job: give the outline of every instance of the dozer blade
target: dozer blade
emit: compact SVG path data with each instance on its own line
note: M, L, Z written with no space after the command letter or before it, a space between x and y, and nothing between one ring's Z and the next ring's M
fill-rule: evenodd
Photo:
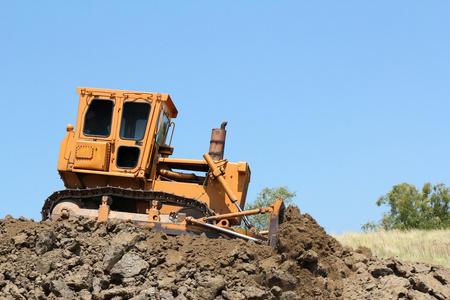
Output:
M276 234L279 228L279 225L283 222L285 206L284 205L282 198L279 198L275 203L271 205L272 211L269 218L268 242L269 243L266 244L272 247L275 247L276 243Z

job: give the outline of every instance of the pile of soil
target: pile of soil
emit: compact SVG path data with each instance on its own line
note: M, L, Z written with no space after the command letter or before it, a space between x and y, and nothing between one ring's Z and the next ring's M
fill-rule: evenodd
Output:
M0 221L0 299L222 299L450 299L450 269L419 263L407 263L395 258L387 259L378 259L372 256L370 249L344 247L335 239L327 234L309 214L301 214L297 207L290 206L285 213L285 219L277 235L277 244L274 249L243 240L209 239L204 236L185 235L174 237L145 228L138 228L129 222L115 220L104 223L98 223L85 219L51 222L36 222L23 218L15 219L9 216Z

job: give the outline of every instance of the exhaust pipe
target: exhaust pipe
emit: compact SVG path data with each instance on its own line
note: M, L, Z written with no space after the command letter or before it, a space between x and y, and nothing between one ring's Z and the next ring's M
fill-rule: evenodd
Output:
M228 122L223 122L220 129L212 129L211 139L210 144L209 154L213 160L214 161L218 161L223 159L226 135L225 125L226 127L227 123Z

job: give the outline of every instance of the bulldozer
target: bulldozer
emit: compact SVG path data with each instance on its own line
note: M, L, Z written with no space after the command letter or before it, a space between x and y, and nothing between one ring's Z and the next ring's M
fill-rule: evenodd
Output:
M171 145L175 127L173 120L177 117L178 112L169 94L79 87L76 94L80 94L76 126L67 125L67 133L61 144L57 169L66 189L55 192L46 199L41 212L43 220L72 219L82 217L102 222L112 219L128 220L139 226L148 226L153 230L162 231L169 235L191 234L196 235L204 234L211 238L241 238L274 247L276 233L281 222L284 210L283 200L279 198L271 206L252 210L244 210L251 172L247 162L231 162L223 158L226 134L226 121L217 129L212 130L209 152L203 155L203 159L184 159L171 157L174 149ZM249 221L247 216L269 212L269 230L259 232ZM246 225L238 228L242 221Z

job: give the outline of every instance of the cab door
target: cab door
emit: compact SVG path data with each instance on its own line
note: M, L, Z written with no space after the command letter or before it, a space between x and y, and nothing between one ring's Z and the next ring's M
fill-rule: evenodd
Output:
M82 130L79 135L75 144L75 155L73 165L73 169L85 170L108 171L109 165L109 158L111 141L114 134L112 131L113 117L113 113L116 100L99 97L91 96L86 98L87 105L82 104L84 109L79 117L82 125Z
M119 119L114 148L114 152L112 155L111 171L130 173L136 173L142 169L143 159L147 150L146 148L149 135L148 133L150 129L153 104L151 100L142 98L125 98L123 101L118 115Z

